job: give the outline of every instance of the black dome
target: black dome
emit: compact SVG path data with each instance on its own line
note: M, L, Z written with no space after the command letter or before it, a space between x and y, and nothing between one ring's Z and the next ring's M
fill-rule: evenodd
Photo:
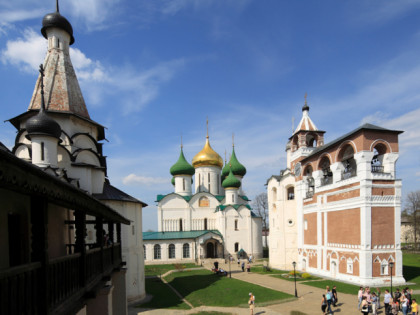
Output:
M47 39L46 29L51 27L55 27L60 28L66 31L70 36L70 45L74 44L73 29L69 21L63 16L58 12L53 12L55 13L50 13L44 16L42 23L42 27L41 32L43 36Z
M306 103L302 108L302 111L306 111L305 110L309 111L309 107Z
M44 110L40 110L37 115L30 118L26 123L26 129L29 135L33 134L42 135L46 135L54 137L59 139L61 135L61 128L57 122L46 114Z

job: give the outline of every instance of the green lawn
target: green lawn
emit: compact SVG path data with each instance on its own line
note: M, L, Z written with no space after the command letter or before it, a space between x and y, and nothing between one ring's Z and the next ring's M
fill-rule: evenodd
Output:
M145 276L159 276L165 273L170 270L173 270L181 268L185 269L186 268L199 268L202 266L191 263L186 263L188 264L172 264L152 265L146 265L145 268Z
M292 295L276 291L235 279L227 277L216 275L207 270L196 270L192 271L185 271L181 273L172 273L165 278L173 287L191 303L195 308L203 305L212 306L233 307L238 306L243 307L247 307L248 293L251 292L256 296L256 304L263 305L278 303L285 299L294 298Z
M331 290L333 286L336 285L337 287L338 297L340 293L345 293L357 295L359 290L360 286L354 285L332 280L325 280L321 281L310 281L304 284L306 285L324 289L326 289L326 286L329 286Z
M289 281L294 281L294 279L293 275L290 275L290 271L283 270L271 269L269 271L262 265L254 265L251 267L251 271L255 273L263 274L267 275L271 275L274 277ZM303 278L301 277L301 273L297 272L296 275L297 273L296 281L308 281L322 279L320 278L315 276L311 276L308 278ZM288 276L283 276L286 275Z
M234 315L231 313L220 312L210 311L201 311L203 312L199 312L191 314L189 315Z
M146 279L146 293L153 296L152 300L146 303L137 305L137 307L156 309L162 308L177 309L186 310L191 308L181 300L179 298L171 289L158 278L153 278L151 279Z

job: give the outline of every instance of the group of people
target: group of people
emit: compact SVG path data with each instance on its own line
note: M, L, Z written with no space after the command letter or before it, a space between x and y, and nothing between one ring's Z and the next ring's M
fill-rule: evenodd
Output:
M228 275L228 272L222 268L219 268L219 262L217 261L214 262L214 267L210 270L216 274L226 276Z
M333 286L333 287L331 291L329 286L327 286L326 289L326 293L322 295L321 308L322 311L324 315L328 314L333 312L332 311L331 306L337 307L338 298L336 286Z
M237 262L239 267L240 265L243 273L244 271L245 273L245 261L242 261L242 264L241 262L239 258L238 258ZM246 271L249 272L251 271L251 266L250 264L252 260L250 259L252 258L249 258L247 263L246 266Z
M391 294L386 288L383 300L385 312L385 315L396 315L401 312L405 315L418 315L418 306L415 299L412 299L412 290L410 291L408 287L401 292L397 287L395 294ZM380 303L380 298L381 292L380 288L376 288L376 292L371 291L369 287L364 288L360 287L358 294L358 308L362 314L370 314L376 315L379 308L381 308Z

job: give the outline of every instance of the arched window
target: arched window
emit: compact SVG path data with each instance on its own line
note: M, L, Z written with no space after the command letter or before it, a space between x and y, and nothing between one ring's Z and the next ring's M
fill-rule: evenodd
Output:
M347 261L347 273L352 274L353 274L353 262L351 258L348 258Z
M354 151L352 146L351 145L347 145L343 150L341 155L342 155L341 161L344 167L344 170L342 175L342 179L347 179L353 177L357 175L357 166L356 162L354 158Z
M206 217L204 220L204 230L207 230L208 226L208 221Z
M159 244L155 244L157 245L154 245L154 259L157 259L155 260L161 259L161 246Z
M237 241L234 246L235 247L234 250L236 252L240 251L239 250L239 244Z
M183 231L183 222L181 217L179 220L179 231Z
M293 187L288 187L287 190L287 200L294 200L294 187L292 186Z
M272 196L273 202L277 201L277 190L274 186L272 189Z
M310 198L313 196L315 188L315 184L314 179L312 176L312 174L313 170L311 165L307 166L304 173L304 176L306 176L307 186L306 198Z
M146 248L144 244L143 246L144 256L144 260L146 260Z
M330 165L330 161L328 157L326 156L324 156L321 161L320 163L320 167L322 171L323 175L323 176L321 179L321 185L327 185L332 183L333 177L332 170L331 172Z
M175 257L175 246L174 244L170 244L168 248L168 258L170 259L174 259Z
M184 243L186 244L183 244L183 258L190 258L190 247L188 243Z
M306 137L306 143L307 147L316 147L317 145L317 143L316 136L312 134L307 134Z
M386 146L381 143L379 143L374 147L373 151L374 155L371 162L371 171L377 173L383 173L384 171L383 162L384 154L385 154L387 150Z
M388 267L388 262L384 259L383 261L382 259L381 266L381 275L387 275L389 274Z

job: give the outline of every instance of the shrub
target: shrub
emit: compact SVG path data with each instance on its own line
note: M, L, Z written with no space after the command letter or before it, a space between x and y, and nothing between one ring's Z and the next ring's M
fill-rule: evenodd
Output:
M300 276L299 272L295 271L291 271L290 270L289 275L293 275L292 276L296 274L297 277Z
M178 271L183 271L186 267L185 265L181 264L174 264L174 268Z
M311 275L310 274L305 272L306 273L304 273L300 276L305 279L311 278Z

